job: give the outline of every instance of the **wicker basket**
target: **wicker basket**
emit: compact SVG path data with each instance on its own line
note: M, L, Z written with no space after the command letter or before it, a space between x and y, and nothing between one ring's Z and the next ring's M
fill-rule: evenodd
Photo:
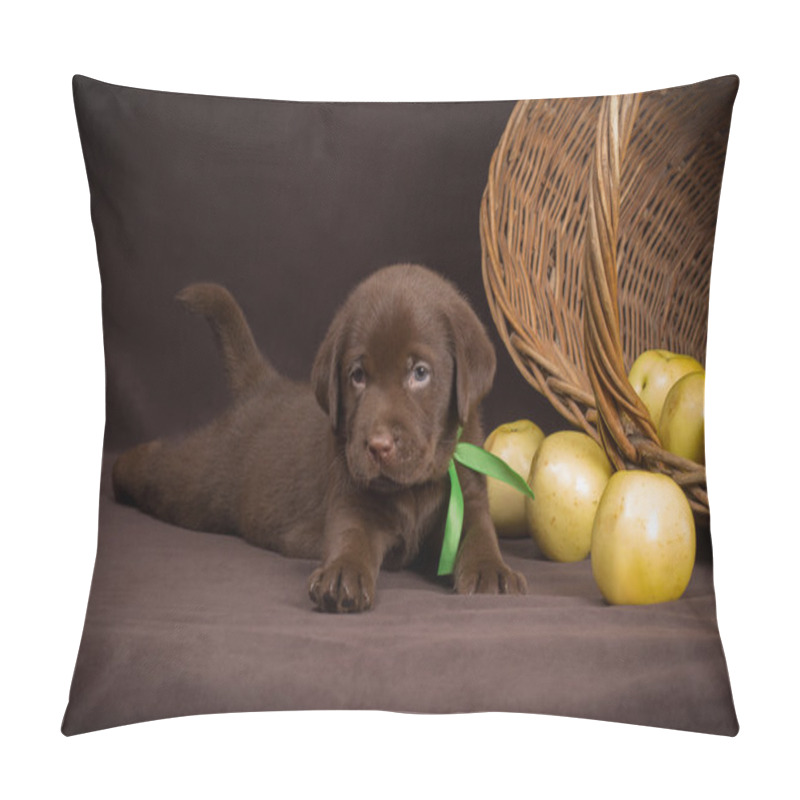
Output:
M667 473L683 487L695 511L708 513L705 468L662 449L652 420L626 377L637 354L653 347L689 354L705 364L710 266L731 107L738 81L734 76L671 90L636 95L518 102L492 159L480 215L484 283L491 312L499 333L520 372L568 420L601 442L615 468L644 468Z

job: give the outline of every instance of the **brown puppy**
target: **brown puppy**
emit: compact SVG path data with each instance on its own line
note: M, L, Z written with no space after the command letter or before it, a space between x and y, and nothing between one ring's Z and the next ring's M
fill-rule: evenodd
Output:
M310 577L309 593L316 606L323 611L359 611L372 607L379 569L406 566L426 555L435 562L442 540L450 485L447 473L459 426L463 426L462 440L478 444L483 441L477 406L492 384L495 367L494 350L477 316L449 282L421 266L399 265L382 269L359 285L335 316L312 367L312 388L284 379L261 356L242 313L227 290L213 284L194 284L177 296L191 310L207 317L221 348L234 402L210 424L177 441L158 440L130 449L115 462L112 478L116 497L170 523L197 530L237 534L252 543L294 557L313 557L323 561ZM503 563L489 512L484 477L458 466L465 506L463 533L454 571L454 587L460 593L525 593L525 579Z

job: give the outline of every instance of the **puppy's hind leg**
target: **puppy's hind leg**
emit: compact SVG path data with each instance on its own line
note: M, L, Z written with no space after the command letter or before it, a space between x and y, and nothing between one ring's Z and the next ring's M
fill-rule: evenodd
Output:
M120 503L137 506L147 511L154 503L155 488L153 484L154 464L154 457L162 447L162 442L157 440L138 445L128 450L116 459L112 469L112 483L115 500Z
M236 420L248 419L245 411L251 401L279 375L259 351L243 313L231 294L222 286L210 282L188 285L176 297L190 311L204 316L210 325L221 351L233 402L226 413L206 426L178 439L161 439L136 446L121 455L112 468L112 481L116 501L135 506L149 514L170 523L193 529L229 533L234 529L236 513L236 497L240 489L241 438L236 432L242 427Z
M231 490L227 483L228 468L217 455L212 439L204 429L179 441L157 440L135 446L118 457L112 468L112 482L115 498L120 503L136 506L145 513L172 524L191 529L227 533L233 532Z

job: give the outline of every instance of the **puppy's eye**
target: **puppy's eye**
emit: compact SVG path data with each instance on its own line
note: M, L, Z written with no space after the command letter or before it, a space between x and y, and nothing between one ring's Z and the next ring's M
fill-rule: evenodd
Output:
M431 376L431 371L429 365L422 363L418 363L413 366L409 376L409 384L410 388L421 388L429 383Z
M366 374L362 366L354 366L350 372L350 380L353 386L357 388L363 388L366 384Z

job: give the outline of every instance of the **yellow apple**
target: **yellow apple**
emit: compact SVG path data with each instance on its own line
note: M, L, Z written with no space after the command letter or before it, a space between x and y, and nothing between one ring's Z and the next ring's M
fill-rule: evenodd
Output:
M528 482L534 494L534 499L526 498L526 512L529 531L545 557L561 562L581 561L590 551L592 526L597 505L612 472L612 467L602 448L587 434L574 431L559 431L546 437L540 445L532 462Z
M612 604L645 604L669 601L680 597L688 585L695 561L696 543L694 520L689 503L680 487L667 475L638 470L626 471L622 470L611 477L601 498L594 521L591 545L591 562L593 575L605 599Z
M629 373L629 380L634 390L646 406L655 425L659 423L664 401L669 390L676 381L688 373L702 371L704 366L691 356L678 354L665 350L649 350L642 353L633 364Z
M490 433L483 446L485 450L500 458L524 478L528 476L534 455L545 436L542 430L530 420L524 419L501 425ZM504 482L488 477L487 482L490 513L499 537L515 538L527 536L525 508L525 495Z
M682 377L672 386L665 399L660 419L658 431L663 447L670 452L701 464L705 464L704 431L704 394L705 372L693 372Z

